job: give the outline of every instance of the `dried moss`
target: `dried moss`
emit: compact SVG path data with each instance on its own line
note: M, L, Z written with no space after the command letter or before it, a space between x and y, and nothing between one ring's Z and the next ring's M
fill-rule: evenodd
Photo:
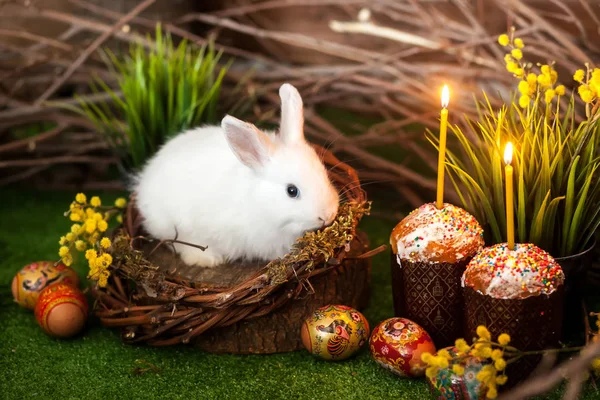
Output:
M282 258L271 261L266 267L266 274L269 285L277 285L286 282L291 271L303 264L305 271L310 271L318 264L329 261L342 248L348 248L354 237L356 227L362 216L369 213L371 206L371 202L349 202L341 205L336 220L329 226L321 230L305 233L295 244L292 251ZM123 228L115 232L111 251L115 272L124 277L131 280L144 287L150 297L179 297L181 291L174 288L172 284L167 282L167 278L158 266L147 260L143 251L135 249L132 245L132 239Z
M125 278L134 281L141 290L142 288L148 297L166 301L176 301L183 297L186 289L182 286L168 282L165 275L158 266L147 260L143 251L138 250L133 247L131 238L124 229L119 229L115 234L113 238L113 244L111 254L113 257L113 263L116 273Z
M147 281L152 282L164 279L164 274L160 272L159 267L150 262L145 258L145 254L141 251L133 248L131 237L126 233L124 229L119 229L113 238L113 244L111 250L111 254L113 257L113 264L118 271L124 276L137 282Z
M305 233L303 237L299 238L292 251L282 258L274 260L267 265L267 274L270 285L277 285L287 281L289 269L303 263L308 263L304 268L308 271L312 270L321 260L326 262L331 258L335 256L337 250L343 247L347 249L354 237L356 226L362 217L369 214L371 206L371 202L356 203L357 202L349 202L341 205L336 220L329 226L321 230Z

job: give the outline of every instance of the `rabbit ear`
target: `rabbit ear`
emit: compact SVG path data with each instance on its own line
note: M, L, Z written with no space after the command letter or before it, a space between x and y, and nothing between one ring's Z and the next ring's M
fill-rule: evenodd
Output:
M225 133L226 138L230 147L238 159L245 165L253 169L260 167L268 160L272 143L269 137L252 124L244 122L227 114L223 119L221 125Z
M281 115L280 134L284 143L291 143L304 140L303 125L304 125L303 106L303 101L297 89L290 84L286 83L279 88L279 95L281 99Z

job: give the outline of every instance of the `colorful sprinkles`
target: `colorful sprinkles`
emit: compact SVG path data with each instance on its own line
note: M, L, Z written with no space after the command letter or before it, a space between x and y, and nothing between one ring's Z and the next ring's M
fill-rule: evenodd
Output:
M462 287L468 286L484 294L497 298L507 299L522 298L542 294L551 294L564 283L564 273L559 265L550 254L533 244L515 244L515 250L509 250L506 243L501 243L484 249L475 256L468 265L462 279Z
M427 203L413 211L397 225L392 234L391 243L400 261L429 262L447 262L454 263L466 257L473 255L484 246L483 231L476 219L463 209L445 202L443 209L438 209L434 203Z

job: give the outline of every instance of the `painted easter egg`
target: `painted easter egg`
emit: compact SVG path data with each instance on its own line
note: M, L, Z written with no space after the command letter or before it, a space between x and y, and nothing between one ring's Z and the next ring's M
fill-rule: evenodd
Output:
M369 337L370 330L368 322L362 314L353 308L341 305L329 305L318 309L308 318L304 322L301 329L301 338L304 346L314 356L327 360L340 360L347 359L358 351L367 341Z
M39 261L27 265L19 271L13 279L12 284L12 293L15 300L19 305L29 309L34 309L37 300L41 292L47 287L53 284L62 282L77 287L79 284L79 279L75 271L61 263L56 264L51 261Z
M374 328L370 340L370 349L373 359L381 366L400 376L407 377L420 377L424 375L427 366L421 359L421 353L428 352L432 354L436 351L434 343L429 335L422 327L410 320L403 318L394 317L383 321L378 326Z
M436 400L485 400L487 392L484 384L476 379L476 375L483 367L486 364L484 360L472 356L455 359L457 350L454 346L444 348L454 357L447 368L440 368L435 376L428 378L429 389ZM460 376L454 373L452 369L456 363L464 368L464 374Z
M77 288L64 283L59 283L50 286L43 290L39 297L34 310L35 316L38 323L46 333L52 336L64 338L72 336L80 332L84 326L88 315L88 304L85 295Z

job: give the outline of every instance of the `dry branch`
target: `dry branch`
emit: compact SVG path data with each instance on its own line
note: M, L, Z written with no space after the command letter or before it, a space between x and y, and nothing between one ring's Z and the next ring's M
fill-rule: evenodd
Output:
M108 38L116 32L128 22L145 9L147 8L155 2L155 0L145 0L122 18L107 31L101 35L84 50L81 54L57 80L53 82L51 86L35 101L34 105L38 106L50 97L75 71L91 54L99 48L101 44L105 42Z
M581 388L581 384L589 370L592 361L600 356L600 341L598 341L586 346L578 355L545 373L540 374L526 381L513 389L508 391L498 398L501 400L523 400L538 395L542 395L556 387L565 379L569 381L564 397L565 400L573 400L577 398Z
M446 81L452 88L451 112L454 123L462 124L461 115L473 116L476 112L471 93L487 90L494 105L499 105L498 92L505 97L517 82L504 71L502 50L495 39L510 23L516 26L518 35L525 39L528 52L545 62L556 58L557 66L570 71L584 62L598 59L597 37L584 25L582 17L599 22L600 9L586 1L568 2L552 1L548 7L536 0L492 0L488 2L465 0L451 2L327 0L269 0L236 5L210 13L191 10L180 17L161 21L166 32L202 45L208 43L207 35L188 29L189 23L198 22L216 38L216 48L237 59L226 80L233 87L251 67L256 70L246 89L259 98L254 113L254 122L273 121L278 114L277 90L282 82L291 82L301 90L307 109L307 132L312 139L331 146L333 150L356 160L358 168L373 181L386 180L415 204L425 200L436 184L407 162L406 153L422 159L434 172L433 149L424 143L422 130L408 133L408 125L417 123L435 131L438 125L439 95L436 90ZM72 98L58 93L66 88L73 88L95 74L108 77L108 71L98 60L94 52L109 38L124 44L141 42L149 48L154 45L143 36L155 26L156 20L139 13L153 1L143 2L126 14L83 0L70 1L87 14L73 14L39 1L34 8L15 5L3 10L2 18L46 19L65 26L64 31L51 38L43 37L24 27L20 30L6 28L0 29L0 38L16 37L31 43L24 47L0 43L2 62L21 63L18 68L2 68L0 127L5 130L24 123L30 118L55 120L67 113L58 105L75 103ZM350 18L330 18L314 31L333 28L341 33L335 38L286 31L269 18L270 13L304 8L321 6L325 13L341 7ZM363 133L350 136L344 133L350 127L328 123L315 112L320 106L333 106L353 112L369 113L379 120L373 128L362 127ZM308 54L332 56L330 64L289 66L284 51L302 48ZM261 41L263 52L233 44L227 38L230 32ZM398 159L383 157L371 151L371 147L398 147ZM0 146L16 151L32 141L15 138ZM27 81L51 85L31 98ZM487 10L498 15L497 22L506 19L506 24L494 26L485 21ZM40 154L37 148L31 157L53 161L57 155ZM360 46L360 36L371 36L376 46ZM111 155L95 151L77 156L106 157ZM50 142L63 139L61 133L43 140ZM90 39L82 46L76 39L84 34ZM103 100L103 95L91 95L91 99ZM454 189L448 188L447 192L452 199ZM75 53L83 47L84 54Z

